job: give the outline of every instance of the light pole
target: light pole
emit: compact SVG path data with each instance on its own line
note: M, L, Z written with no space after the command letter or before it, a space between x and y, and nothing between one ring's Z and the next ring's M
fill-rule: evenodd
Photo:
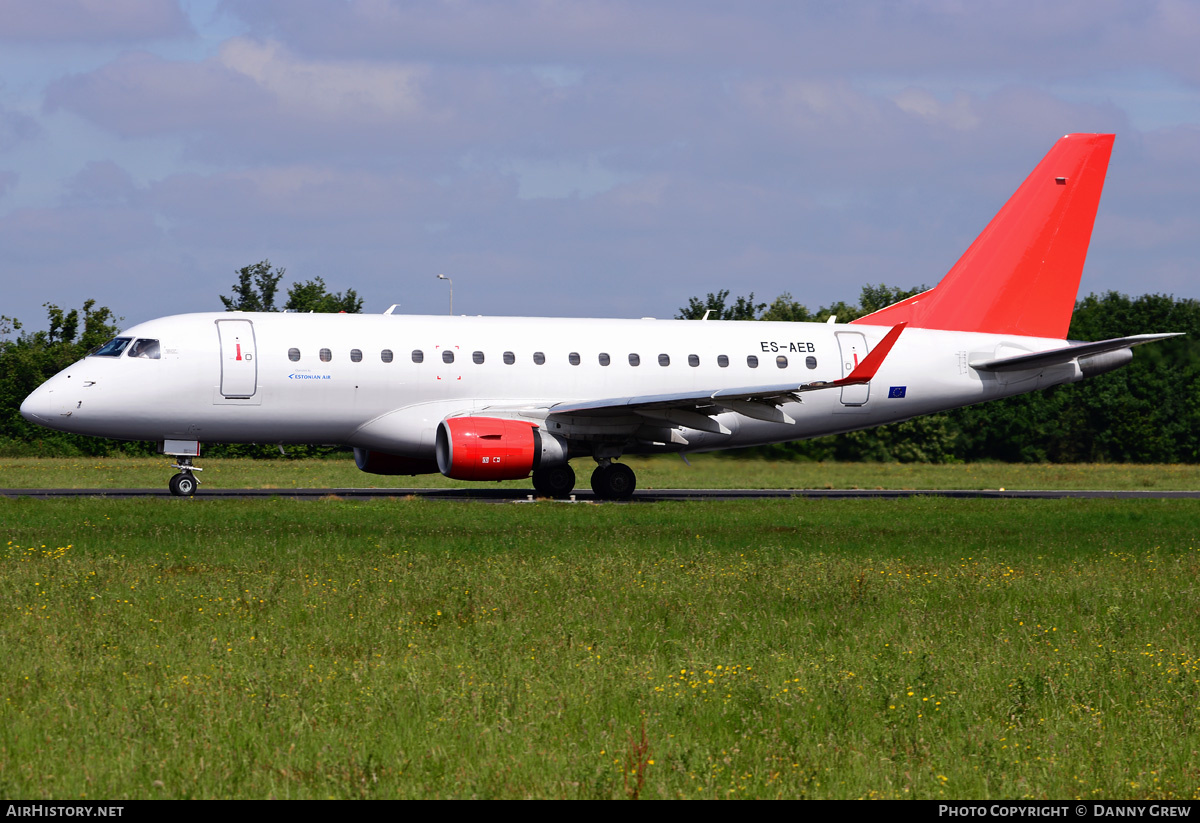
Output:
M452 279L442 274L438 274L436 279L448 281L450 290L449 293L449 313L451 317L453 314L453 286Z

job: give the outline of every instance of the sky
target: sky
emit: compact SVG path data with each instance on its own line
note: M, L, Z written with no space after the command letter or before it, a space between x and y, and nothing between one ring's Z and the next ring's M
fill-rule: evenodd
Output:
M265 259L286 270L284 284L321 277L332 290L356 289L367 312L446 313L452 278L455 313L530 316L671 317L692 297L724 289L769 301L784 292L811 307L857 298L862 285L934 286L1060 135L1072 132L1115 132L1116 141L1080 293L1200 295L1200 4L1189 0L954 0L850 2L655 0L0 0L0 313L43 329L47 302L69 309L93 298L130 324L173 313L220 310L240 268Z

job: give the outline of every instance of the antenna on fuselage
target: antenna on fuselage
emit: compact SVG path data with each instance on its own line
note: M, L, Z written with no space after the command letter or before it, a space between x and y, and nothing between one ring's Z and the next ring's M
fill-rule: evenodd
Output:
M387 315L391 315L401 305L397 303L392 305L382 314Z

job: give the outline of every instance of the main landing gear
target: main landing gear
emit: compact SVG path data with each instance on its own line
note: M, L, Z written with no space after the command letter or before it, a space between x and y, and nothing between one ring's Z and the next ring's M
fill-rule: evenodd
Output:
M541 496L562 499L568 497L575 488L576 478L574 471L567 462L544 469L534 470L532 477L534 488Z
M591 476L591 487L598 498L609 500L631 500L636 487L636 479L633 470L626 465L606 461L599 464Z
M192 458L185 456L177 456L177 462L172 464L173 468L180 469L180 473L176 474L169 480L169 489L172 495L177 496L190 497L196 493L199 482L193 473L203 470L192 465Z
M591 477L591 486L596 497L605 500L630 500L637 485L634 471L626 465L611 462L607 459L597 466ZM568 497L575 489L576 474L567 463L554 466L534 471L532 477L534 487L540 496L560 499Z

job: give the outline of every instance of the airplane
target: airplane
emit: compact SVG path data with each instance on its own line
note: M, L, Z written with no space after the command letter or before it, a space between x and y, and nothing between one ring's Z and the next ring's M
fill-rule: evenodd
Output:
M936 287L849 323L792 323L753 321L407 316L388 311L380 315L218 312L176 315L134 325L42 384L20 406L25 419L53 429L116 439L157 441L161 452L176 459L170 493L188 497L197 491L195 459L203 442L314 443L351 446L359 470L382 475L442 474L465 482L531 478L537 493L563 499L575 489L574 458L595 460L590 486L601 500L630 500L636 489L635 473L618 458L636 454L702 452L811 438L871 427L1076 381L1113 370L1131 362L1133 347L1176 335L1142 334L1091 343L1066 338L1113 144L1112 134L1072 134L1061 137Z

